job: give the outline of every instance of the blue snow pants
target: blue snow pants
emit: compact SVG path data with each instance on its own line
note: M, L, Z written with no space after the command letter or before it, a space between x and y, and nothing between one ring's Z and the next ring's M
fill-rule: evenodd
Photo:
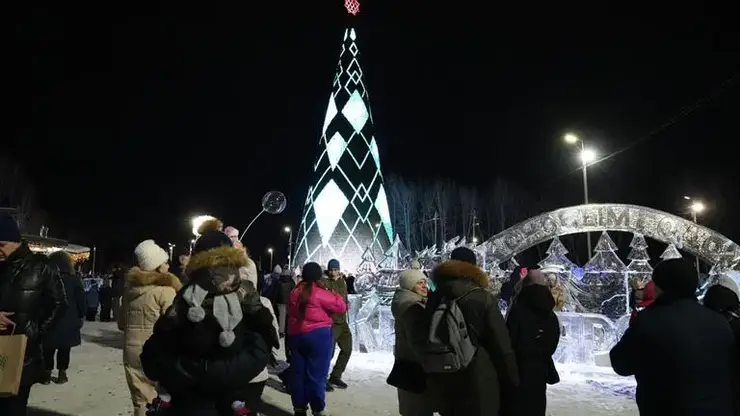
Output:
M293 378L290 386L292 403L295 409L306 409L310 406L312 413L322 412L326 405L325 400L327 379L330 365L332 348L332 331L331 327L315 329L305 334L288 336L291 353L291 365L293 372Z

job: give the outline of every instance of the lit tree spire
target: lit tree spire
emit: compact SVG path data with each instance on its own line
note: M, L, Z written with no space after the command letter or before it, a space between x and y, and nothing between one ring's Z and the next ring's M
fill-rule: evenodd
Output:
M358 15L360 5L358 0L345 0L345 8L347 9L348 13L353 15L354 16Z

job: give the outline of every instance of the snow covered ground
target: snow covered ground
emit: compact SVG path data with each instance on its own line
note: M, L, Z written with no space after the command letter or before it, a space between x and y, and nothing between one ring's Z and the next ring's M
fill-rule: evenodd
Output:
M130 401L121 362L122 335L112 323L86 323L83 329L83 345L73 349L69 384L63 385L36 385L31 392L29 415L44 416L64 415L85 416L130 415ZM548 389L548 414L552 416L588 416L611 415L617 416L638 414L634 401L634 382L628 379L617 378L614 374L573 372L564 367L561 371L562 382ZM392 364L392 358L381 354L356 354L352 357L344 379L351 385L348 390L328 393L328 411L337 416L397 415L396 391L384 382ZM289 396L268 385L263 396L268 405L265 414L269 416L292 415Z

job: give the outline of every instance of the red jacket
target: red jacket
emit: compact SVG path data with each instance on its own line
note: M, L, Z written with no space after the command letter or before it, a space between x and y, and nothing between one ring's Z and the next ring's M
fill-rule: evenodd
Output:
M647 307L654 302L656 298L655 293L655 284L651 279L645 286L642 290L643 291L642 300L636 305L636 309L632 311L630 321L630 326L631 326L639 311Z
M341 296L322 287L319 283L315 283L305 309L305 315L302 320L299 315L299 299L305 283L301 282L290 294L288 302L287 314L288 320L287 331L289 335L298 335L307 333L319 328L332 327L333 323L332 314L337 313L346 313L348 306Z

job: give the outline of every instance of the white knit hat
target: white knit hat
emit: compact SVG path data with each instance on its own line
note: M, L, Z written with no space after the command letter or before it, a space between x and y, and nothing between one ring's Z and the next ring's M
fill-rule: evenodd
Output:
M240 277L243 280L249 281L253 284L255 288L257 288L258 282L258 274L257 270L256 265L252 259L248 257L246 266L239 269Z
M135 247L134 254L139 268L145 271L152 271L169 261L169 256L165 250L156 244L154 240L149 239L143 241Z
M403 272L402 272L399 278L399 286L404 289L413 290L418 282L426 279L426 277L422 271L417 269L409 269Z

